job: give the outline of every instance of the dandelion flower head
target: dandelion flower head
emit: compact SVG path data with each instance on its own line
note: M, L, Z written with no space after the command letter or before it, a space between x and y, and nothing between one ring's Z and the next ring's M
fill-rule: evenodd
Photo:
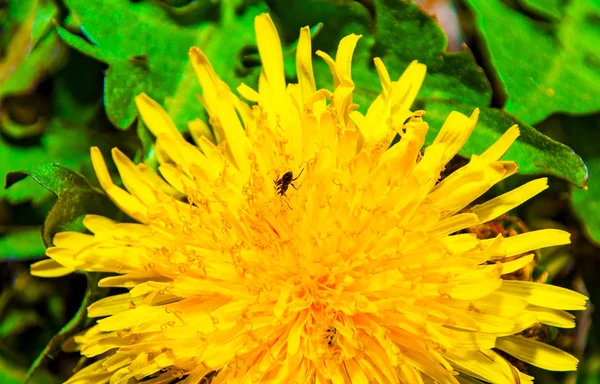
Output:
M271 18L265 14L254 19L262 70L257 91L244 84L237 88L240 98L218 77L201 49L190 49L191 64L202 87L201 101L210 118L208 124L198 119L188 125L196 145L186 142L162 107L143 93L135 99L142 119L156 138L159 173L142 164L136 165L116 148L112 154L126 190L114 184L98 149L92 148L91 157L100 185L113 202L138 223L122 223L97 215L87 215L83 223L91 233L57 233L47 259L32 266L34 275L52 277L79 271L109 272L99 286L125 288L128 292L103 298L90 306L87 314L98 323L72 339L76 349L93 360L66 383L305 383L457 383L462 382L527 383L533 380L510 363L505 354L548 370L574 370L578 360L561 350L516 334L537 323L566 328L574 327L574 317L564 310L584 310L586 297L566 289L533 282L503 280L501 276L522 268L532 260L531 250L569 243L569 234L556 229L540 230L509 237L484 240L460 231L496 218L547 188L547 179L537 179L480 205L469 205L495 184L517 171L515 162L499 160L520 134L515 125L484 153L472 157L469 163L441 180L440 174L470 136L479 115L477 110L469 117L452 112L431 145L423 148L428 127L422 111L409 111L427 71L424 65L413 61L397 81L392 81L381 59L374 59L382 90L363 115L352 101L351 57L360 36L349 35L340 42L335 59L320 51L316 54L330 66L334 90L317 89L313 74L310 31L301 29L296 60L298 84L285 84L281 43ZM527 255L504 263L506 256Z

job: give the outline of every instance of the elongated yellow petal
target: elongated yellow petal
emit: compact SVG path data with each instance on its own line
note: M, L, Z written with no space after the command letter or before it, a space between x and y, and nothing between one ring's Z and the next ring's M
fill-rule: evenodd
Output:
M157 203L156 192L154 189L143 181L143 177L139 172L134 163L120 151L116 147L112 151L113 159L117 167L122 178L123 183L130 193L136 196L145 204Z
M534 257L532 253L511 261L502 263L502 275L514 272L524 267L533 261Z
M95 172L102 187L105 191L107 195L120 209L131 217L141 222L147 222L147 208L137 199L119 187L113 184L112 179L108 171L106 164L100 151L97 147L91 147L91 156L92 162Z
M426 73L426 65L419 63L416 60L411 62L395 84L393 86L393 91L400 100L399 105L395 108L406 110L410 108L416 98L424 80Z
M392 86L392 82L388 72L382 60L377 56L374 60L374 64L377 71L382 88L382 93L379 98L383 101L383 100L387 100L390 96ZM377 100L372 103L378 102Z
M177 128L169 116L162 107L145 93L142 93L134 98L135 103L145 124L152 133L157 137L162 134L170 135L176 137L181 136Z
M31 265L31 273L33 276L44 277L58 277L65 276L74 272L75 272L75 269L69 268L62 265L58 263L52 259L48 259L39 261Z
M578 359L567 353L559 349L535 340L525 338L521 336L507 336L498 339L496 343L496 347L501 350L525 362L544 369L555 371L573 371L577 369Z
M474 206L470 211L478 216L480 224L498 217L503 214L516 207L548 188L547 182L547 178L541 178L525 184L513 190L479 205Z
M98 147L91 147L90 151L92 163L96 176L102 188L106 190L108 188L113 185L111 177L105 162L101 153Z
M508 280L504 280L501 287L501 292L524 298L528 303L539 306L553 309L576 310L582 310L586 308L587 297L579 293L564 288L546 284L526 281Z
M227 140L229 152L232 156L232 160L243 173L249 172L248 156L250 152L250 144L233 106L231 93L229 89L216 74L205 54L197 48L191 48L189 52L194 70L202 86L204 92L204 96L213 120L211 124L224 133L223 140Z
M351 73L352 57L358 41L362 36L360 35L350 34L352 35L347 36L341 40L337 51L335 60L336 66L336 72L340 79L341 83L349 81L351 82Z
M307 26L301 29L297 50L296 63L296 68L298 77L298 81L301 89L303 103L306 104L312 97L312 96L316 91L316 86L313 72L311 40L310 30Z
M532 305L528 305L526 309L527 313L533 313L537 316L537 321L540 323L562 328L571 328L575 327L575 316L567 312L555 309L546 308L538 306Z
M256 39L258 44L258 48L264 73L269 84L270 89L274 96L285 93L285 83L283 67L283 55L280 40L276 29L271 17L267 14L263 14L255 17L255 25Z
M548 247L567 244L570 244L570 234L564 231L555 229L543 229L520 234L508 238L503 241L506 248L505 256L512 256L538 249Z
M518 384L518 375L515 368L513 373L510 365L493 351L474 351L452 350L448 352L448 357L451 362L460 372L478 379L488 382L507 384Z
M249 101L257 103L260 101L260 97L259 93L244 83L241 83L237 88L238 93L244 98Z
M454 157L467 141L476 125L479 113L477 108L473 113L470 118L458 112L451 112L434 141L433 144L442 143L446 143L446 149L442 161L444 164Z
M520 134L520 132L517 125L514 125L507 130L497 141L480 156L484 161L496 161L500 159L510 147L518 137Z

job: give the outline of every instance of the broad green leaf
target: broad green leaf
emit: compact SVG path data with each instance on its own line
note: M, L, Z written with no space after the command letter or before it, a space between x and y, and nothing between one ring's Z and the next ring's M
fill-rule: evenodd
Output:
M573 147L581 154L589 169L590 179L586 189L572 188L572 204L575 212L583 222L584 229L588 238L599 246L600 244L600 151L597 144L600 140L600 121L597 116L589 116L591 117L577 119L563 117L562 123L572 142Z
M19 261L34 259L38 258L44 255L45 249L41 236L40 227L36 227L32 228L21 229L17 228L12 228L4 234L0 227L0 261L13 260L21 260Z
M163 4L147 0L138 2L115 0L100 2L90 2L86 0L64 0L72 16L78 19L88 40L73 34L62 28L58 28L58 33L66 43L86 54L109 65L106 75L104 99L106 111L111 122L121 129L128 128L136 117L136 109L132 99L143 91L164 106L179 128L185 130L189 121L202 115L202 108L195 96L202 93L189 63L188 52L193 45L199 47L206 53L219 76L231 86L236 86L251 71L240 69L239 51L245 46L255 46L253 22L255 16L268 10L264 4L239 8L242 13L236 16L235 1L229 0L213 3L221 7L221 20L211 21L215 13L210 7L203 9L204 14L198 14L193 22L183 21L188 13L180 9L175 10ZM198 7L193 3L187 7Z
M501 110L492 108L480 108L480 115L476 128L466 144L459 153L466 157L484 152L491 145L509 128L514 124L518 124L520 129L520 136L502 159L506 160L512 160L518 163L520 174L541 175L554 175L581 187L587 183L587 169L581 158L569 147L553 140L507 113ZM430 127L427 138L427 142L431 143L439 131L450 112L455 110L464 114L469 115L475 110L476 106L453 101L432 99L424 101L424 107L427 112L425 118Z
M553 19L560 19L561 15L561 10L562 6L565 2L562 0L519 0L523 7L536 13L542 16Z
M551 24L535 21L513 10L498 0L466 0L475 17L477 29L486 46L485 51L494 70L505 91L507 98L504 108L510 113L529 124L537 123L553 113L564 112L571 114L584 114L600 110L600 43L600 29L597 24L600 17L600 0L573 0L564 6L563 13L564 17L559 21Z
M92 186L84 176L56 163L47 163L34 167L27 171L8 173L6 180L6 188L28 176L58 197L57 201L49 213L42 229L42 237L45 245L49 247L55 234L62 231L75 231L84 232L83 219L86 214L99 214L111 217L121 217L120 211L101 190Z
M91 174L91 163L89 159L89 151L91 146L98 145L106 154L114 146L124 147L129 146L131 142L128 135L120 134L105 134L78 124L59 119L53 119L46 128L45 134L40 137L38 144L28 145L14 145L0 136L0 179L4 180L7 174L13 171L27 169L45 162L56 162L66 167ZM6 196L13 203L22 202L32 198L38 203L46 194L42 189L30 188L31 184L27 185L16 185L8 190L0 190L0 197Z
M392 76L397 78L412 60L417 60L427 65L427 75L418 97L423 99L431 97L449 99L484 107L489 106L491 99L491 87L482 69L478 67L471 52L467 50L450 53L445 52L447 45L447 38L437 20L425 13L412 1L384 0L375 0L375 6L376 24L375 43L372 54L381 58Z

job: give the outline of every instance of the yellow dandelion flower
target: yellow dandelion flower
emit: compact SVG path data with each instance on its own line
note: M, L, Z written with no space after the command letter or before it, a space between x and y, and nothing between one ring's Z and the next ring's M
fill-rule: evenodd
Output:
M100 281L99 286L126 288L129 292L108 297L90 305L88 315L98 319L97 324L72 340L84 356L97 358L66 383L169 383L179 379L183 383L460 383L475 379L497 383L527 383L533 380L500 355L499 351L548 370L575 370L578 360L556 348L516 335L536 323L566 328L574 327L574 317L564 310L583 310L588 299L567 289L532 282L503 280L501 276L522 268L533 256L502 263L503 258L569 242L569 233L552 229L535 231L508 238L481 239L460 230L494 219L547 188L547 179L535 180L482 204L467 207L493 185L516 172L515 162L499 160L520 134L513 126L490 148L441 181L440 172L468 139L477 122L478 110L469 117L452 112L433 143L421 152L428 126L421 113L409 111L424 78L426 66L413 61L399 79L393 82L380 59L374 59L383 89L363 116L352 101L351 57L360 36L351 35L341 40L335 59L322 52L316 52L330 67L335 90L317 89L313 75L309 28L302 28L297 53L298 84L285 84L281 43L271 18L266 14L255 18L255 29L263 67L257 92L242 83L237 92L256 106L241 101L215 73L203 51L192 47L189 56L204 93L200 99L208 113L218 146L202 135L209 127L199 119L189 124L196 146L185 141L163 109L143 93L135 99L143 121L156 137L160 176L142 164L136 165L116 149L112 152L126 191L113 183L100 152L95 147L90 152L97 177L109 198L138 223L122 223L91 214L83 222L92 234L66 232L57 234L46 254L51 258L33 265L33 275L60 276L77 270L116 273ZM389 147L396 133L402 140Z

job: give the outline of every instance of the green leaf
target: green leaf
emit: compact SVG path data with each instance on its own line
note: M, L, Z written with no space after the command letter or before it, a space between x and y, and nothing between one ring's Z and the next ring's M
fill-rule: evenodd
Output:
M64 231L75 231L84 232L83 219L86 214L99 214L110 217L121 218L120 210L115 206L101 190L92 186L84 176L56 163L48 163L34 167L27 171L9 173L6 178L6 188L28 176L58 197L57 201L49 213L42 229L42 236L44 243L48 248L52 243L52 239L56 233Z
M503 158L505 160L513 160L519 165L519 173L533 175L553 175L564 179L580 187L587 183L587 169L581 158L569 147L553 140L546 136L502 110L491 108L480 108L480 116L475 130L466 144L459 153L466 157L484 152L491 145L509 128L514 124L518 124L520 129L520 136ZM430 144L439 131L450 112L455 110L469 116L474 111L475 106L453 101L431 99L426 101L424 105L427 112L425 119L429 124L430 128L427 138Z
M581 154L589 169L590 179L586 189L572 188L572 203L574 211L583 223L584 230L588 238L596 244L600 246L600 152L597 146L600 139L600 121L596 115L584 118L575 118L563 117L561 123L568 134L573 146Z
M184 21L191 11L177 10L153 1L128 1L114 0L102 2L90 2L86 0L64 0L72 16L79 19L88 41L60 27L57 32L66 43L86 54L108 64L105 86L105 107L110 121L123 130L131 125L136 115L136 109L132 99L143 91L164 106L180 130L186 130L188 121L202 115L202 108L195 96L202 92L192 70L187 53L192 46L198 46L206 53L219 76L230 85L237 85L251 70L239 71L238 53L244 46L255 46L253 20L255 16L268 10L264 4L244 7L240 15L235 15L236 9L232 0L220 1L222 19L217 23L210 21L213 15L210 8L200 9L204 14L197 14L193 22ZM197 6L191 3L187 8Z
M564 19L554 23L544 23L535 21L513 10L498 0L466 0L475 17L476 27L486 46L485 52L503 88L507 98L504 108L509 112L529 124L537 123L553 113L564 112L571 114L585 114L600 110L600 89L597 85L600 81L600 27L600 2L596 0L571 0L563 9Z
M45 251L43 240L42 242L40 227L35 227L33 228L27 228L23 230L11 228L11 230L5 233L0 234L0 261L13 260L20 260L20 261L36 259L44 255Z
M412 60L417 60L427 65L427 74L418 98L444 98L480 106L489 106L491 99L491 87L482 69L478 67L471 52L467 50L450 53L445 52L447 45L447 37L437 20L425 13L412 1L384 0L375 0L376 25L374 55L381 57L389 72L397 78Z
M39 143L32 145L15 145L0 136L0 178L4 179L11 171L27 169L41 163L55 161L66 167L91 173L91 164L89 158L89 148L95 145L100 146L104 153L108 152L111 147L116 146L122 147L132 141L125 135L105 134L86 128L80 124L73 123L60 119L53 119L47 126L45 134L39 138ZM13 203L22 202L33 198L37 203L47 194L41 189L33 189L28 185L23 184L5 191L0 191L0 197L6 196Z
M544 17L551 19L560 19L561 15L561 10L562 6L565 2L561 0L519 0L523 7L536 13Z

